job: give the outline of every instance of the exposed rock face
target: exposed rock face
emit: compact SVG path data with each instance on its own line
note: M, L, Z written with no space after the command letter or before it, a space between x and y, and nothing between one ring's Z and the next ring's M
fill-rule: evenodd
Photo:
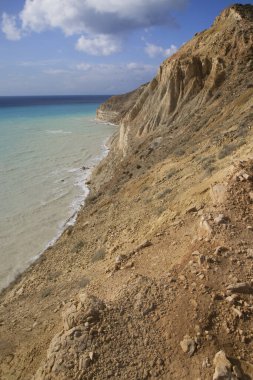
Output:
M113 123L118 124L125 115L129 109L142 93L147 85L143 85L138 89L129 93L123 95L115 96L111 97L108 101L101 105L97 111L97 117L101 120Z
M253 6L234 5L221 13L210 29L196 34L194 38L180 49L176 54L164 61L159 70L156 77L147 85L125 96L110 98L98 111L98 118L105 120L120 122L121 127L118 139L118 146L125 155L130 150L137 138L141 139L159 128L172 130L171 132L176 133L177 126L180 122L180 132L188 126L190 117L198 111L210 107L212 103L224 106L224 94L228 91L232 81L240 82L242 74L242 66L249 71L253 71ZM226 96L228 104L232 99L231 94L229 100L229 92Z

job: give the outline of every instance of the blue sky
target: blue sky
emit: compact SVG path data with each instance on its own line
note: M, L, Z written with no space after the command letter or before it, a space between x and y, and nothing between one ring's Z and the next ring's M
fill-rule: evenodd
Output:
M209 27L221 10L230 5L231 1L221 0L92 0L0 0L1 29L0 34L0 95L45 95L68 94L115 94L129 91L146 82L154 76L161 62L179 48L197 32ZM248 0L240 3L253 3Z

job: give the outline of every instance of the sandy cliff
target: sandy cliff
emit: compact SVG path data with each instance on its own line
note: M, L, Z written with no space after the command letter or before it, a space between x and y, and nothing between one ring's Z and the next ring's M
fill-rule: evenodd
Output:
M131 93L110 99L98 109L98 118L119 124L119 129L111 141L111 150L108 156L95 170L90 184L91 193L78 216L76 225L66 230L59 240L30 268L13 284L1 294L0 317L0 378L48 380L63 379L96 380L113 379L210 380L253 379L253 276L253 159L253 6L235 5L223 11L209 30L197 34L174 55L163 62L154 80Z
M224 11L215 21L211 28L200 33L196 33L195 37L170 58L166 59L160 67L156 77L147 85L138 89L134 92L125 96L127 101L122 97L114 97L108 100L98 111L99 118L102 110L119 111L117 120L121 125L119 140L119 147L125 152L132 147L129 138L136 142L141 141L158 129L169 131L176 134L175 130L180 123L179 133L185 133L185 129L189 128L194 129L192 122L195 118L196 112L203 111L206 116L213 113L212 105L216 105L217 113L221 111L221 107L227 107L240 93L240 89L248 90L240 85L242 81L247 82L247 72L251 70L253 64L252 59L253 52L252 27L252 6L244 6L236 5ZM111 115L107 118L111 121ZM209 128L208 124L204 127Z

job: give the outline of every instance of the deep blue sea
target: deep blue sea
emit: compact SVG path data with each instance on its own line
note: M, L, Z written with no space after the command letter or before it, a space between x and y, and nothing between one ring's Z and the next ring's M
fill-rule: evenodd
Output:
M85 182L92 169L106 152L105 141L116 131L114 126L98 122L95 118L97 107L109 97L103 96L41 96L39 97L0 97L0 289L4 287L31 263L46 247L53 240L60 234L70 217L73 222L75 214L82 204L87 193Z

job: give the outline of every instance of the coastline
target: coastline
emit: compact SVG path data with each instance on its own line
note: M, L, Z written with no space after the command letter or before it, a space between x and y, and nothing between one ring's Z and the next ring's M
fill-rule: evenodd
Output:
M111 136L109 136L101 143L100 150L100 154L89 159L84 165L85 169L81 168L79 169L84 171L78 180L78 183L73 183L73 186L78 185L82 190L82 194L78 195L78 197L72 200L71 205L70 205L73 211L69 217L65 220L59 221L57 231L54 237L47 242L42 250L34 256L28 260L24 266L24 270L16 270L15 273L10 274L10 280L6 279L7 285L0 288L0 296L7 292L18 282L29 272L30 268L37 264L40 260L45 252L52 249L57 242L68 228L74 226L77 220L79 214L85 206L85 201L90 193L90 189L89 184L92 179L94 171L98 166L108 155L110 151L110 147L111 141L113 137L117 131L114 131ZM96 122L102 124L117 127L117 125L112 123L101 121L99 119L95 119Z

